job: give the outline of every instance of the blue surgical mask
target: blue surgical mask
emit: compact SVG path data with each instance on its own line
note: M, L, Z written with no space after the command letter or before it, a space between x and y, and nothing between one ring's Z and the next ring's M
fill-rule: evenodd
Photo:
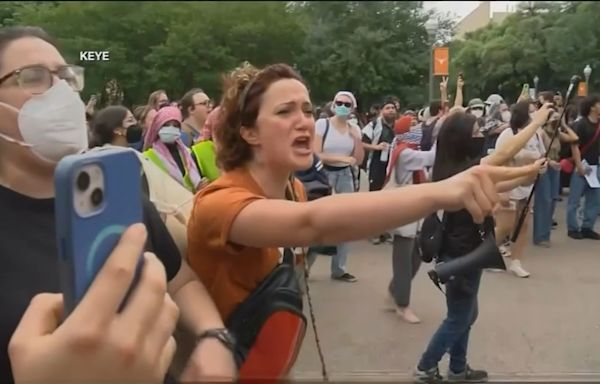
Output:
M173 126L163 126L159 131L159 137L162 142L166 144L172 144L176 142L181 136L181 131L179 127Z
M339 106L337 104L334 108L334 112L337 116L342 117L347 117L351 114L352 110L349 108L343 105Z

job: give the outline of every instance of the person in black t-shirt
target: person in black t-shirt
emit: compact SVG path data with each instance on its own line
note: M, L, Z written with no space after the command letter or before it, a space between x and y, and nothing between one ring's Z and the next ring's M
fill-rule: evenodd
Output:
M391 98L384 102L379 117L363 128L363 146L368 153L368 160L367 167L369 178L369 191L377 191L382 189L384 185L389 155L390 146L394 138L393 126L398 114L395 101Z
M367 154L366 168L369 179L369 191L378 191L382 189L385 183L386 172L390 154L390 147L395 135L393 129L395 120L398 116L398 112L396 102L393 98L388 98L382 105L380 116L372 121L363 128L363 147ZM392 239L387 233L371 240L372 244L378 244Z
M592 166L596 166L597 172L596 177L600 177L600 169L598 168L600 152L600 127L599 123L600 113L600 96L594 95L585 98L580 105L580 113L582 117L574 123L573 130L579 137L579 141L571 146L571 150L575 166L575 169L571 177L567 210L568 237L575 239L586 239L600 240L600 235L593 229L600 211L600 189L590 187L585 177L592 172ZM583 221L580 227L578 222L577 213L582 197L586 197L583 209Z
M476 270L461 276L457 276L446 285L447 316L434 335L418 363L415 373L415 379L420 382L431 383L441 382L442 378L439 373L438 364L447 351L450 355L448 381L481 381L487 379L487 372L471 369L467 363L467 352L470 329L477 317L478 311L477 297L482 271ZM483 157L485 148L485 139L474 115L461 111L451 113L443 123L438 138L433 173L433 182L444 180L478 164L503 165L513 158L535 133L537 129L545 123L549 114L549 104L537 112L532 122L489 156ZM488 216L483 223L475 223L466 209L455 212L447 212L441 247L443 253L440 257L442 261L463 256L477 248L482 242L480 232L481 224L488 233L494 230L494 219ZM533 179L531 177L507 183L506 191ZM543 161L537 161L536 166L542 168Z
M55 232L54 203L54 170L58 161L66 155L81 152L88 147L84 106L78 93L83 87L83 69L67 64L46 33L39 28L27 27L0 28L0 211L4 215L0 226L0 258L3 264L0 273L0 383L10 383L14 380L7 350L9 340L32 298L41 293L58 293L60 289ZM198 381L206 376L230 378L235 375L235 366L223 323L205 288L184 261L154 206L144 199L144 223L149 234L146 250L155 252L164 266L168 283L168 292L181 310L184 323L198 338L198 343L183 377L190 381ZM85 334L85 330L76 329L70 318L58 328L57 333L74 333L74 338L64 351L56 350L52 357L60 360L62 351L67 355L77 348L77 333ZM108 337L80 351L83 356L90 356L89 364L93 365L93 357L105 343L124 342ZM39 312L39 302L49 302L40 298L33 305L27 319L20 329L22 334L32 322L43 321ZM147 360L146 351L140 349L128 351L121 358L121 362L128 359ZM161 316L172 316L148 300L146 310ZM12 351L13 364L20 367L24 362L25 354ZM41 382L60 381L55 375L48 381L41 372L36 379ZM147 377L123 376L122 381L139 381ZM119 367L105 366L107 376ZM148 297L161 292L155 285ZM126 340L132 346L138 345L138 339ZM63 372L65 378L72 378L68 369ZM60 307L61 299L49 300ZM83 357L79 369L86 368ZM29 371L46 368L31 366ZM160 326L165 321L153 321ZM156 366L162 366L156 357ZM158 281L154 285L167 283ZM53 324L49 330L57 327Z

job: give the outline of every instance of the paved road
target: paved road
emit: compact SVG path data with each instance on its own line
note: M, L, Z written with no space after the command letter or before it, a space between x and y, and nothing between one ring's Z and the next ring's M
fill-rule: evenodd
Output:
M600 244L589 240L579 241L568 239L565 234L564 202L558 208L559 228L553 232L553 248L547 249L530 246L523 264L533 275L528 279L520 279L505 273L484 273L480 295L480 313L471 335L470 360L471 366L484 368L497 377L517 379L560 380L590 379L600 383ZM365 241L352 244L348 270L360 279L353 284L329 280L329 258L323 256L317 260L310 281L320 337L331 377L348 380L385 379L396 381L407 379L431 336L443 318L445 311L444 299L427 278L428 265L423 265L413 284L412 307L422 320L420 325L405 324L392 312L386 311L385 296L391 272L391 245L372 245ZM319 378L320 370L313 334L309 329L294 374L298 378ZM446 373L447 359L439 368Z

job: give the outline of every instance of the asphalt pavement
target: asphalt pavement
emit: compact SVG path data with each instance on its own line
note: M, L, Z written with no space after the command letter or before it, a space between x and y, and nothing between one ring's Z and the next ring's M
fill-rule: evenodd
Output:
M531 278L521 279L507 273L484 272L479 297L479 317L472 330L469 351L469 362L473 367L486 369L496 381L600 381L600 242L570 239L566 236L564 202L557 207L558 228L553 231L551 249L528 246L522 265L531 273ZM433 286L427 275L430 265L423 264L413 283L411 307L423 322L415 325L404 323L386 304L387 286L391 277L391 244L374 245L362 240L351 245L348 271L358 277L358 283L335 282L329 278L329 257L320 256L314 266L309 280L320 339L331 380L358 381L374 380L398 382L408 380L422 352L445 315L444 295ZM312 330L310 326L293 373L294 379L319 379L321 370ZM448 362L446 357L440 365L441 372L445 374Z

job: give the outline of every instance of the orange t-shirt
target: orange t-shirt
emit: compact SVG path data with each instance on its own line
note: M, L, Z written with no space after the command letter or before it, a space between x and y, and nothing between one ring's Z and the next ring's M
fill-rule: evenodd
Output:
M230 229L237 215L248 205L257 200L266 198L264 192L246 168L241 168L223 174L216 180L196 195L193 210L188 225L188 242L187 261L208 290L217 307L222 318L225 322L239 304L258 286L279 263L280 255L278 248L257 248L238 245L228 241ZM305 191L301 183L295 179L294 188L298 201L306 201Z

